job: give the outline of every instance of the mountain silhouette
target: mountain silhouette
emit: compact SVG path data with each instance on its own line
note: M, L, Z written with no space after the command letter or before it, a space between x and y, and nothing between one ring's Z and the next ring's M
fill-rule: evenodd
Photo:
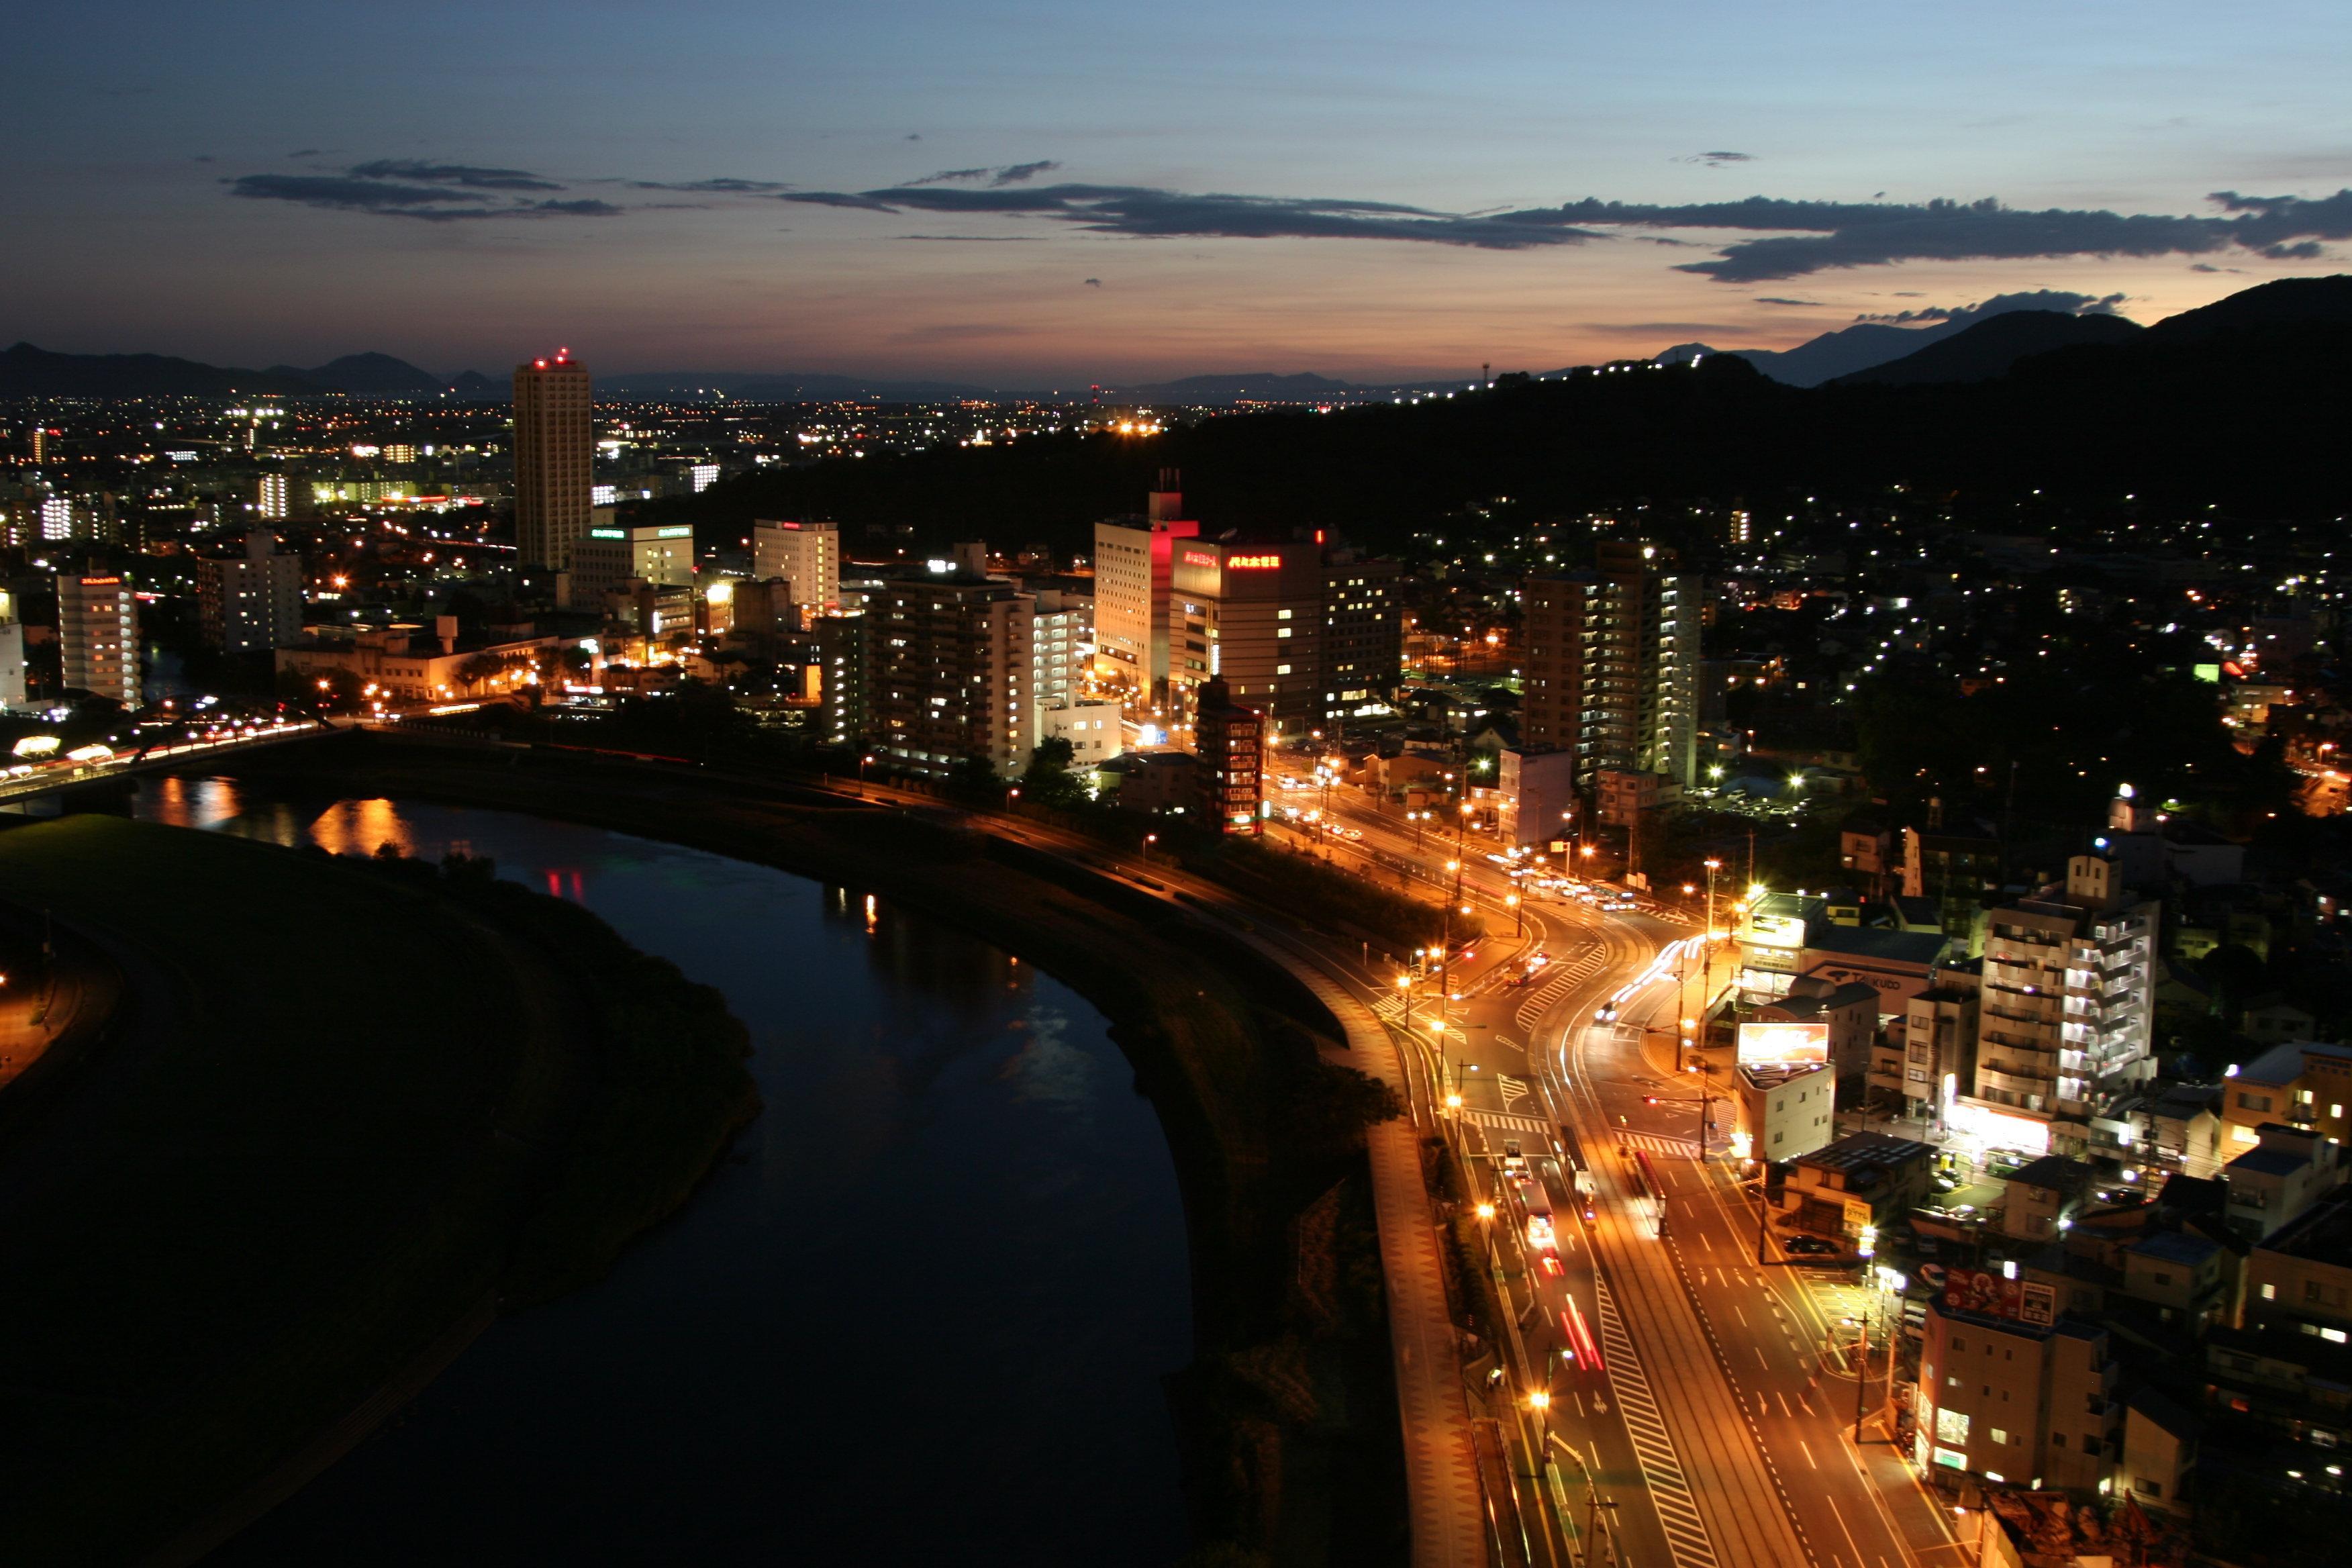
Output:
M247 395L299 395L326 390L299 373L219 367L181 358L147 353L93 355L56 353L21 341L0 353L0 397L135 398L155 396L231 397Z
M2352 402L2341 367L2352 358L2352 330L2339 289L2305 289L2214 312L2210 329L2168 334L2111 318L2063 317L2067 343L2014 358L1987 379L1796 386L1770 378L1739 353L1702 353L1695 363L1517 382L1449 397L1345 407L1324 416L1279 410L1197 422L1150 438L1069 434L756 472L715 487L683 510L719 523L761 516L831 516L851 528L915 520L925 547L974 536L1087 551L1095 519L1134 511L1162 466L1181 468L1187 512L1213 530L1241 529L1280 538L1318 527L1376 547L1402 547L1439 521L1506 498L1530 522L1636 504L1671 510L1793 492L1874 495L1895 487L1942 497L1955 520L2013 521L2015 500L2040 492L2039 505L2112 509L2122 496L2183 512L2335 518L2343 505L2336 454ZM1938 336L1954 345L1971 331L2033 338L2045 325L1992 315ZM1928 333L1893 331L1915 345Z
M399 359L379 353L371 352L346 355L312 369L274 365L269 374L281 374L358 395L432 395L442 392L448 384L443 379Z
M1832 384L1904 385L1986 381L2006 374L2017 362L2031 355L2080 344L2115 344L2131 342L2147 330L2121 316L2096 313L2078 315L2048 310L2021 310L1999 314L1978 321L1902 358L1838 377Z

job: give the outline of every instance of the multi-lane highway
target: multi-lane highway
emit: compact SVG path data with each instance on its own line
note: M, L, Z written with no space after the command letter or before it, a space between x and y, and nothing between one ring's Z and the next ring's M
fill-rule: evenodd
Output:
M1513 1431L1528 1491L1548 1495L1555 1540L1534 1543L1533 1560L1706 1568L1808 1563L1822 1568L1902 1568L1959 1563L1947 1517L1890 1447L1884 1352L1873 1357L1862 1442L1854 1441L1857 1386L1841 1347L1857 1335L1851 1321L1883 1311L1846 1265L1823 1268L1774 1256L1759 1264L1758 1196L1743 1188L1725 1152L1730 1112L1718 1103L1711 1158L1700 1158L1696 1077L1675 1073L1676 1018L1706 991L1696 927L1681 918L1606 913L1588 903L1538 896L1512 909L1513 881L1486 858L1492 840L1412 827L1348 791L1287 795L1318 805L1350 831L1310 834L1336 861L1391 885L1404 879L1459 887L1492 932L1469 959L1383 999L1381 1013L1414 1042L1429 1104L1446 1108L1481 1195L1494 1204L1490 1250L1517 1325L1490 1404ZM1531 1244L1528 1220L1549 1209L1553 1247ZM1591 1214L1576 1190L1577 1170L1589 1172ZM1596 1022L1601 1005L1614 1002L1615 1022Z

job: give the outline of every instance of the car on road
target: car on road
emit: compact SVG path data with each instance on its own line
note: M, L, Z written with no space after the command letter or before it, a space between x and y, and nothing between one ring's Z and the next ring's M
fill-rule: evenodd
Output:
M1505 1142L1502 1164L1505 1171L1515 1175L1524 1175L1528 1167L1521 1145L1517 1140L1508 1140Z
M1840 1250L1835 1245L1818 1237L1800 1236L1788 1238L1783 1242L1783 1250L1792 1256L1809 1257L1835 1256Z
M1618 1018L1618 1009L1614 1004L1603 1004L1595 1013L1595 1022L1601 1024L1613 1024Z

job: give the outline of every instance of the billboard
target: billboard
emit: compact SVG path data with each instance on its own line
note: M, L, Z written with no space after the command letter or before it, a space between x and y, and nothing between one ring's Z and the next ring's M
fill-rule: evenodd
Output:
M1944 1287L1943 1304L1946 1310L2011 1320L2031 1326L2048 1327L2055 1322L2054 1289L2048 1285L2009 1279L1999 1273L1979 1269L1954 1268L1948 1271Z
M1738 1026L1737 1060L1742 1066L1811 1062L1819 1063L1829 1060L1829 1026L1825 1023L1750 1022Z

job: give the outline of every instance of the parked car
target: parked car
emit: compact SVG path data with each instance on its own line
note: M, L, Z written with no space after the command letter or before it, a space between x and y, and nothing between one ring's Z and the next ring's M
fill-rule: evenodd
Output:
M1841 1250L1833 1244L1819 1237L1800 1236L1788 1238L1783 1243L1783 1250L1792 1256L1812 1257L1835 1255Z

